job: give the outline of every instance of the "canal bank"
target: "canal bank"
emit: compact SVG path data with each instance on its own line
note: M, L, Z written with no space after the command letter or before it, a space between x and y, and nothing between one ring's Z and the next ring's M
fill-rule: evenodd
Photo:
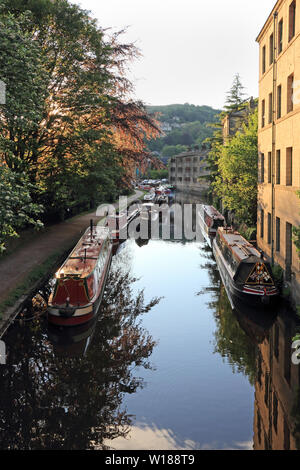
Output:
M276 311L264 315L246 307L238 311L232 311L210 247L205 242L153 239L142 244L130 239L122 244L113 261L105 293L96 322L74 329L50 328L43 313L30 321L15 322L3 336L7 349L7 365L0 368L0 436L3 448L30 449L171 449L267 449L298 448L297 425L300 413L299 392L300 368L291 362L291 339L297 325L291 311Z
M78 240L90 223L91 218L98 224L102 217L97 217L95 211L79 215L58 224L47 227L46 231L34 237L32 241L28 240L13 253L3 258L0 262L0 338L12 321L18 315L27 299L39 286L44 284L49 277L55 270ZM133 195L128 197L128 203L140 198L144 194L140 191L136 191ZM117 207L118 201L113 205Z

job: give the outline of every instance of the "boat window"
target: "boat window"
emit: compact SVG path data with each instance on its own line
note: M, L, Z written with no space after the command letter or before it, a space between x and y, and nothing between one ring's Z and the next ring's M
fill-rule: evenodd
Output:
M87 281L87 285L89 297L91 300L94 297L95 293L94 272L87 278L86 283Z

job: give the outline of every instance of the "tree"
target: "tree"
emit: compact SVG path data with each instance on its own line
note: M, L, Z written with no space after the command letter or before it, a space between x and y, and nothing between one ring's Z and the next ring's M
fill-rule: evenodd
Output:
M220 148L220 156L217 162L218 174L213 185L214 190L223 203L224 208L234 212L239 222L243 222L250 225L256 225L257 201L257 178L258 166L257 157L258 153L257 140L257 110L249 115L248 123L243 124L242 131L237 132L225 145Z
M237 73L234 77L233 83L231 88L227 94L225 106L224 107L227 112L234 111L236 111L242 108L245 101L245 96L244 89L245 89L241 82L240 75Z
M25 174L26 173L17 174L2 164L0 164L0 253L5 250L5 244L10 238L18 236L17 230L29 225L39 228L43 226L38 217L42 211L42 207L32 202L31 196L32 186L29 182Z
M67 207L89 205L104 199L110 199L130 184L130 178L135 164L152 158L146 149L145 140L156 136L159 132L156 122L149 116L143 104L129 98L132 86L125 75L129 62L139 54L134 44L123 44L120 39L122 32L108 36L88 12L64 0L33 0L8 2L3 0L0 42L0 78L8 84L8 105L1 108L0 123L2 134L0 150L0 159L14 171L26 171L39 190L33 194L34 200L45 205L46 213L63 214Z

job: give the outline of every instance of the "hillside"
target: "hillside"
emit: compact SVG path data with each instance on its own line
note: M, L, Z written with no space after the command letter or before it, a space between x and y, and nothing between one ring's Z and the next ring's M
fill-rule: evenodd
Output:
M180 153L195 145L200 146L205 139L212 135L212 129L207 127L207 123L215 121L216 115L220 113L220 110L216 110L208 106L198 106L185 103L187 104L178 104L162 106L151 106L147 107L148 112L152 114L157 114L164 135L158 139L149 141L148 146L152 152L158 152L159 156L165 161L172 156Z

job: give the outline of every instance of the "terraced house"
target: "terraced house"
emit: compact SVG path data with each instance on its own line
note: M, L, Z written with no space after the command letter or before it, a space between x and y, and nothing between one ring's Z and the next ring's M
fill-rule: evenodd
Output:
M259 126L258 135L259 157L258 214L258 244L269 257L284 268L286 279L291 285L295 300L300 303L300 287L299 259L293 240L292 227L300 224L300 201L296 193L300 185L299 175L300 153L300 0L278 0L257 38L260 50L259 85Z

